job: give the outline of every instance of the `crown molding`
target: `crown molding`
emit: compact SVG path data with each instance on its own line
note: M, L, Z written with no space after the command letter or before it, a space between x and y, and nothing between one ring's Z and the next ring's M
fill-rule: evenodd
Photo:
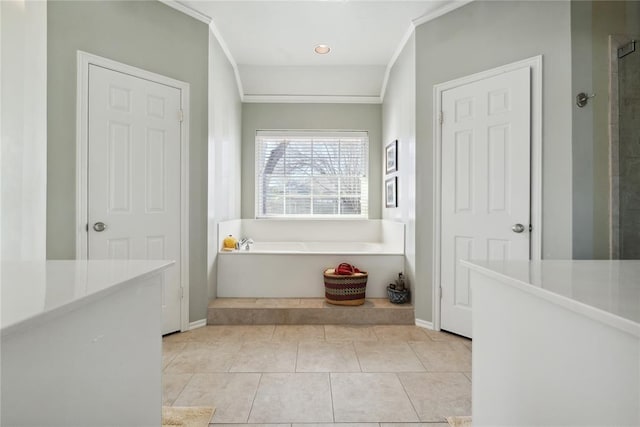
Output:
M243 102L248 103L341 103L364 104L382 104L382 99L377 96L346 96L324 95L245 95Z
M452 2L446 4L432 12L414 20L410 23L408 28L391 58L386 68L382 86L381 87L380 98L383 102L391 70L413 33L418 26L444 15L452 11L468 4L475 0L455 0Z
M244 101L243 87L237 65L225 41L214 22L213 18L206 15L184 4L177 0L158 0L162 3L202 22L208 25L210 30L220 45L225 55L233 68L237 87L241 101Z
M475 0L456 0L441 7L433 12L416 19L412 21L391 58L386 68L379 96L332 96L310 95L245 95L238 67L226 43L215 24L212 18L182 3L178 0L158 0L162 3L208 25L211 31L223 50L233 69L241 102L262 103L347 103L361 103L378 104L383 102L392 68L412 35L414 34L416 27L446 14L470 3Z
M414 28L420 25L430 21L446 14L450 12L466 5L470 3L475 0L455 0L452 2L444 5L433 12L416 19L412 23Z
M381 89L380 98L383 102L386 90L392 67L394 66L397 59L404 49L407 43L415 31L415 27L412 22L399 44L391 58L386 68Z
M194 18L206 24L210 24L212 22L212 18L190 7L183 4L176 0L158 0L162 3L185 14Z
M212 18L209 24L210 30L220 45L224 53L231 65L233 69L236 81L236 84L241 102L244 102L244 91L243 86L239 72L237 64L232 55L225 41L214 22Z

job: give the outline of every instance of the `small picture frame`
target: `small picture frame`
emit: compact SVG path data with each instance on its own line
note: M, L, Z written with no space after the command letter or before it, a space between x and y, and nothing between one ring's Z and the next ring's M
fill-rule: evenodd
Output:
M394 208L398 206L397 193L397 176L393 177L385 181L385 206L388 208Z
M398 170L398 152L397 150L398 140L394 140L394 141L386 146L385 165L386 163L386 174L394 172Z

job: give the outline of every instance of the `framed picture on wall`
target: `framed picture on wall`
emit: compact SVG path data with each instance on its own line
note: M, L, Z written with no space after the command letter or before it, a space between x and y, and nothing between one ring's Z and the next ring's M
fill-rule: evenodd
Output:
M386 146L385 165L386 163L386 174L397 171L398 169L398 157L397 148L398 140L394 140L394 141Z
M386 203L385 204L387 208L394 208L398 206L397 193L397 176L393 177L385 181L385 199Z

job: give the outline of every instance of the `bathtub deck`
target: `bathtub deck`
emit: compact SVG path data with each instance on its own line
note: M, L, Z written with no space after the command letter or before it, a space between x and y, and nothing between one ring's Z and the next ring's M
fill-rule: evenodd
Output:
M351 324L358 325L381 324L412 325L416 323L413 304L396 305L383 298L369 298L362 306L339 306L326 303L323 298L218 298L210 300L208 308L207 324L211 325L274 324Z

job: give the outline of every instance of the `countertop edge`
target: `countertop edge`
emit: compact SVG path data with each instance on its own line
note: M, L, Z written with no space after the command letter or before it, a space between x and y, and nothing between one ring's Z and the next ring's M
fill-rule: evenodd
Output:
M522 291L555 304L582 315L640 338L640 323L619 316L601 309L576 300L536 286L527 282L496 271L486 267L475 264L471 261L461 260L462 265L499 281L503 283L511 285Z
M120 290L134 281L144 280L175 264L175 261L166 261L166 262L143 273L134 276L88 295L74 300L68 303L37 314L37 315L27 318L6 326L2 326L0 330L0 337L4 338L37 325L60 314L68 313L82 306L93 302L103 298Z

